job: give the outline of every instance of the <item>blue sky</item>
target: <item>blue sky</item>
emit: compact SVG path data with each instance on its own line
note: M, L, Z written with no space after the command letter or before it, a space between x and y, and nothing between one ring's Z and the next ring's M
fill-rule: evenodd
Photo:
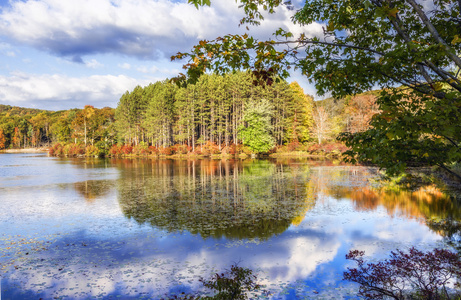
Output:
M182 65L185 61L171 62L169 57L179 51L186 52L201 39L212 39L223 34L244 32L238 25L242 14L234 0L212 0L212 6L198 9L184 1L149 0L0 0L0 104L55 110L83 107L88 104L100 108L107 106L116 108L120 95L138 85L144 86L152 82L173 77L182 71ZM270 38L275 29L281 27L295 32L316 35L322 32L321 25L315 24L307 28L296 27L290 21L291 11L282 8L278 13L267 18L261 26L251 29L250 33L261 38ZM290 80L297 80L308 94L315 94L315 90L301 77L295 74Z

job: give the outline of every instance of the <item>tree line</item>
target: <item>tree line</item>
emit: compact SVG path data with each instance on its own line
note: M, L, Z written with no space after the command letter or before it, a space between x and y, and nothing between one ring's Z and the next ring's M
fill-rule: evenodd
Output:
M284 80L275 81L270 85L254 85L252 73L238 72L224 75L204 75L196 83L180 87L168 80L156 82L144 87L138 86L122 95L116 109L107 107L99 109L87 104L83 109L74 109L54 112L0 105L0 149L56 146L54 155L77 155L81 154L108 155L128 154L137 149L142 153L160 152L164 154L183 153L234 153L244 150L250 153L268 152L276 148L286 150L319 150L322 144L334 141L335 137L344 130L357 131L366 129L368 121L376 111L375 92L342 99L330 99L314 102L313 97L306 95L297 82L288 83Z
M108 107L98 109L88 105L83 109L74 109L59 111L52 111L14 107L7 105L0 105L0 149L14 149L34 147L47 147L54 143L81 143L85 145L92 145L104 143L108 145L115 143L113 127L115 110Z
M313 98L304 94L302 89L296 82L289 84L284 80L269 86L254 86L251 74L241 72L223 76L213 75L203 75L196 84L190 84L185 87L179 87L168 81L154 83L143 88L138 86L131 92L127 92L121 97L115 113L118 140L126 144L138 145L141 141L157 147L167 147L177 144L186 145L194 151L196 146L202 146L209 142L224 147L234 144L247 144L256 152L267 150L264 146L272 147L294 141L307 142L310 138L310 130L313 121L312 116Z

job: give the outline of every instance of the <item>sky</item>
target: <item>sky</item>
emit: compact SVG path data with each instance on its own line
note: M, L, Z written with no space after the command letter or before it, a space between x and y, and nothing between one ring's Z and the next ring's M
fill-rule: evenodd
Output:
M150 83L174 77L183 72L182 67L187 61L171 61L170 57L178 52L187 52L202 39L210 40L225 34L243 33L246 29L237 25L244 14L234 0L212 0L212 6L197 9L185 0L174 1L164 0L0 0L0 104L51 110L79 108L89 105L99 108L108 106L115 108L122 94L138 85L145 86ZM259 38L271 38L274 31L279 27L311 36L322 34L322 27L319 23L300 28L289 20L294 11L282 7L276 14L268 16L261 26L251 28L249 33ZM297 81L307 94L315 95L315 90L300 74L294 73L287 81ZM301 0L293 3L299 7Z

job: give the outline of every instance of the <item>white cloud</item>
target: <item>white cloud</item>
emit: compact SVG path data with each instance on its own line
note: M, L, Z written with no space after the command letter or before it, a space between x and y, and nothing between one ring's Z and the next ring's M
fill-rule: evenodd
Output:
M54 103L62 108L82 107L88 103L97 107L110 106L115 107L119 99L124 92L128 90L132 90L136 85L147 85L151 80L142 81L122 75L95 75L87 77L71 77L56 74L52 75L48 74L36 75L17 72L6 76L0 76L0 103L30 107L43 107L45 103Z
M97 60L93 59L85 63L86 66L90 68L95 69L102 67L103 67L103 64L99 63Z
M0 6L0 53L8 57L15 56L27 65L27 73L4 74L0 78L0 103L42 108L46 105L59 109L81 106L89 103L96 106L115 106L121 94L139 84L144 85L158 79L176 76L180 71L178 65L186 61L165 64L166 58L180 51L188 51L201 39L213 39L224 34L243 33L246 28L237 26L244 13L233 0L214 0L211 7L202 7L198 10L185 1L177 2L166 0L82 0L78 1L64 0L11 0L8 5ZM272 38L272 34L277 27L284 27L296 33L309 31L316 35L321 28L316 25L306 28L298 27L292 24L290 17L293 12L281 7L277 14L268 16L259 28L251 28L250 34L262 39ZM92 69L98 69L111 72L113 66L118 66L116 75L99 75L89 76ZM68 64L55 64L47 58L42 59L45 52L63 58ZM126 76L119 76L121 69L130 71L129 76L143 76L143 81ZM155 64L137 63L132 58L156 60ZM8 72L22 69L18 63L4 69ZM71 61L81 64L87 69L71 69L74 65ZM124 57L123 61L113 61L113 54ZM306 89L306 83L298 79L299 83ZM316 94L313 90L307 89L308 94ZM49 75L54 73L67 75ZM39 51L28 51L32 48ZM24 53L30 53L27 58Z
M6 56L10 57L14 57L16 56L16 52L13 50L11 45L7 43L1 42L0 43L0 54L6 55Z
M0 17L0 29L4 35L22 43L57 55L73 57L75 61L81 62L81 56L94 53L119 53L145 59L152 59L170 55L184 48L188 49L198 38L208 37L210 33L216 34L223 31L231 25L236 27L235 18L226 11L205 7L198 10L193 6L186 3L176 3L164 0L155 1L149 0L81 0L77 2L69 0L28 0L12 2L10 8L4 8ZM225 1L228 8L237 4Z
M138 72L145 73L155 73L159 71L159 69L157 67L153 66L149 68L145 66L141 66L136 69Z
M124 63L122 64L118 64L118 68L119 66L120 68L128 70L131 69L131 65L128 63Z
M138 57L142 59L156 59L170 56L179 51L187 51L200 39L212 39L223 34L243 32L244 28L238 28L239 20L244 14L236 2L225 0L214 0L211 7L202 7L197 10L194 6L184 2L175 2L164 0L81 0L77 2L70 0L27 0L11 2L11 7L5 7L0 15L0 30L3 35L30 46L61 56L71 57L76 62L82 62L82 56L97 53L115 53ZM293 12L282 6L276 14L267 16L267 20L259 27L251 31L259 37L270 38L275 28L282 27L291 30L296 34L303 32L313 35L321 33L321 25L315 24L305 28L293 25L290 19Z

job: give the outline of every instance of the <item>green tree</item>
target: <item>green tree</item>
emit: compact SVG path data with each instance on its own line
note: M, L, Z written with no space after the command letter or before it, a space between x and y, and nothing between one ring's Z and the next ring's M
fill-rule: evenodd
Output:
M143 121L142 125L146 129L147 133L151 138L153 144L160 146L166 147L170 146L173 141L174 106L174 102L176 90L176 86L166 81L164 82L157 82L146 87L144 93L148 104L147 109L144 110L143 115Z
M267 152L275 146L275 140L272 134L271 118L273 113L273 108L267 99L263 99L259 101L252 103L247 107L243 119L246 124L239 129L239 137L242 141L244 145L249 147L253 152L258 153Z
M142 87L137 86L131 93L127 91L121 98L118 104L115 114L116 124L115 126L119 136L120 141L123 141L128 144L138 144L143 136L143 130L141 125L146 107L148 99L143 95L144 91Z
M453 0L422 1L414 0L309 0L293 14L292 22L303 27L315 24L323 24L323 37L313 37L305 33L296 36L282 29L277 30L276 39L258 40L247 33L243 35L227 35L211 41L202 41L189 53L178 53L173 59L189 58L187 74L191 82L208 69L221 73L239 69L251 69L258 82L273 83L275 73L287 78L290 68L299 69L316 87L319 95L331 92L335 98L364 92L378 85L383 90L377 101L380 112L372 118L369 130L343 135L341 139L353 148L348 152L350 162L358 160L373 162L384 168L391 174L399 173L410 164L437 165L449 171L449 166L454 163L461 163L461 125L458 120L461 116L461 81L458 76L461 65L459 54L461 50L461 2ZM279 0L240 0L246 15L242 23L258 24L263 17L264 10L270 13L293 8L290 3ZM203 0L190 0L196 6L210 4Z
M78 110L74 109L60 113L56 113L52 116L50 121L51 125L49 130L50 132L50 139L54 142L63 142L65 143L70 142L73 136L76 138L72 133L72 128L71 124L76 116Z

